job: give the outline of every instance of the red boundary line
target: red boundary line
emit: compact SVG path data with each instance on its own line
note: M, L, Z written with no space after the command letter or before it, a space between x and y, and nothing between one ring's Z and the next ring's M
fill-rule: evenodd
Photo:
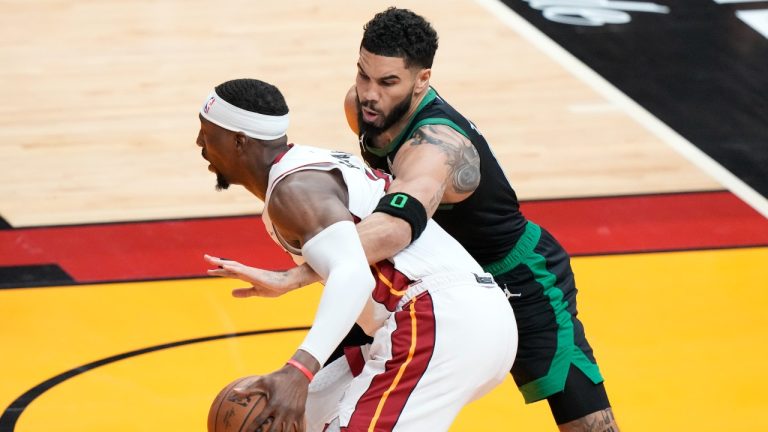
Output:
M115 223L0 230L0 267L56 263L77 282L84 283L192 277L204 276L207 267L202 258L203 253L226 257L270 269L286 268L293 265L288 255L278 248L266 234L259 215ZM572 255L589 255L764 246L768 245L768 220L728 191L589 198L577 198L523 202L520 207L526 216L551 231Z

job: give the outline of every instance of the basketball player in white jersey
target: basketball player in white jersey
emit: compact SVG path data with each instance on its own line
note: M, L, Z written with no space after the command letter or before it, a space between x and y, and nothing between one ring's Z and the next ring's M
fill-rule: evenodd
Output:
M393 214L411 211L407 195L387 191L391 178L370 170L361 160L350 154L287 143L288 109L278 89L261 81L242 78L218 85L200 109L201 127L197 141L217 178L218 188L226 189L230 183L242 185L265 203L263 219L270 235L299 262L306 262L323 278L325 285L313 324L302 344L285 366L240 391L246 394L267 394L267 406L249 425L251 431L264 424L263 431L345 430L350 431L446 431L462 407L502 382L513 362L516 346L514 315L504 300L503 292L461 246L432 221L414 231L415 242L391 259L363 249L354 223L378 210ZM356 321L373 339L371 346L348 350L345 356L326 367L313 385L315 398L307 403L308 385ZM231 270L239 263L208 257L209 262L223 267L218 274L236 276ZM319 382L326 369L331 376Z

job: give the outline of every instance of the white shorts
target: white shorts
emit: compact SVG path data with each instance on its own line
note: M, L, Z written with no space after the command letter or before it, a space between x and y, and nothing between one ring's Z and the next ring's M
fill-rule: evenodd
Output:
M512 366L517 347L517 329L514 315L503 293L488 275L476 276L470 273L445 273L424 278L410 285L395 311L375 334L372 344L357 351L359 361L349 356L340 358L319 371L310 387L306 414L308 431L338 430L355 431L425 431L434 432L447 430L463 406L485 394L503 381Z

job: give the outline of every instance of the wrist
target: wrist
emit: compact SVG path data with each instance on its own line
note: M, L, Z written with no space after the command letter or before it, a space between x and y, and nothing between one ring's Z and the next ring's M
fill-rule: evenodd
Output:
M322 279L312 268L309 264L305 263L297 267L296 288L306 286L319 281Z
M310 383L314 378L314 372L304 365L295 359L291 358L286 363L286 365L293 368L303 374L308 380Z

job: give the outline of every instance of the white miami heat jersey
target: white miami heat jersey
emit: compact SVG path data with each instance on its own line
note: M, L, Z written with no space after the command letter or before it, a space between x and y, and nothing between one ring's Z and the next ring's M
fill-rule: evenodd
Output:
M371 214L386 191L392 178L380 171L374 172L358 157L349 153L299 145L293 145L270 169L267 191L262 219L269 234L276 243L291 254L297 264L302 264L301 251L282 240L270 221L268 209L271 193L277 183L293 173L305 170L315 170L326 171L337 170L341 173L348 192L348 208L351 214L362 220ZM391 259L396 269L412 280L439 273L460 271L483 273L482 269L463 247L434 222L430 219L422 235L410 245Z

